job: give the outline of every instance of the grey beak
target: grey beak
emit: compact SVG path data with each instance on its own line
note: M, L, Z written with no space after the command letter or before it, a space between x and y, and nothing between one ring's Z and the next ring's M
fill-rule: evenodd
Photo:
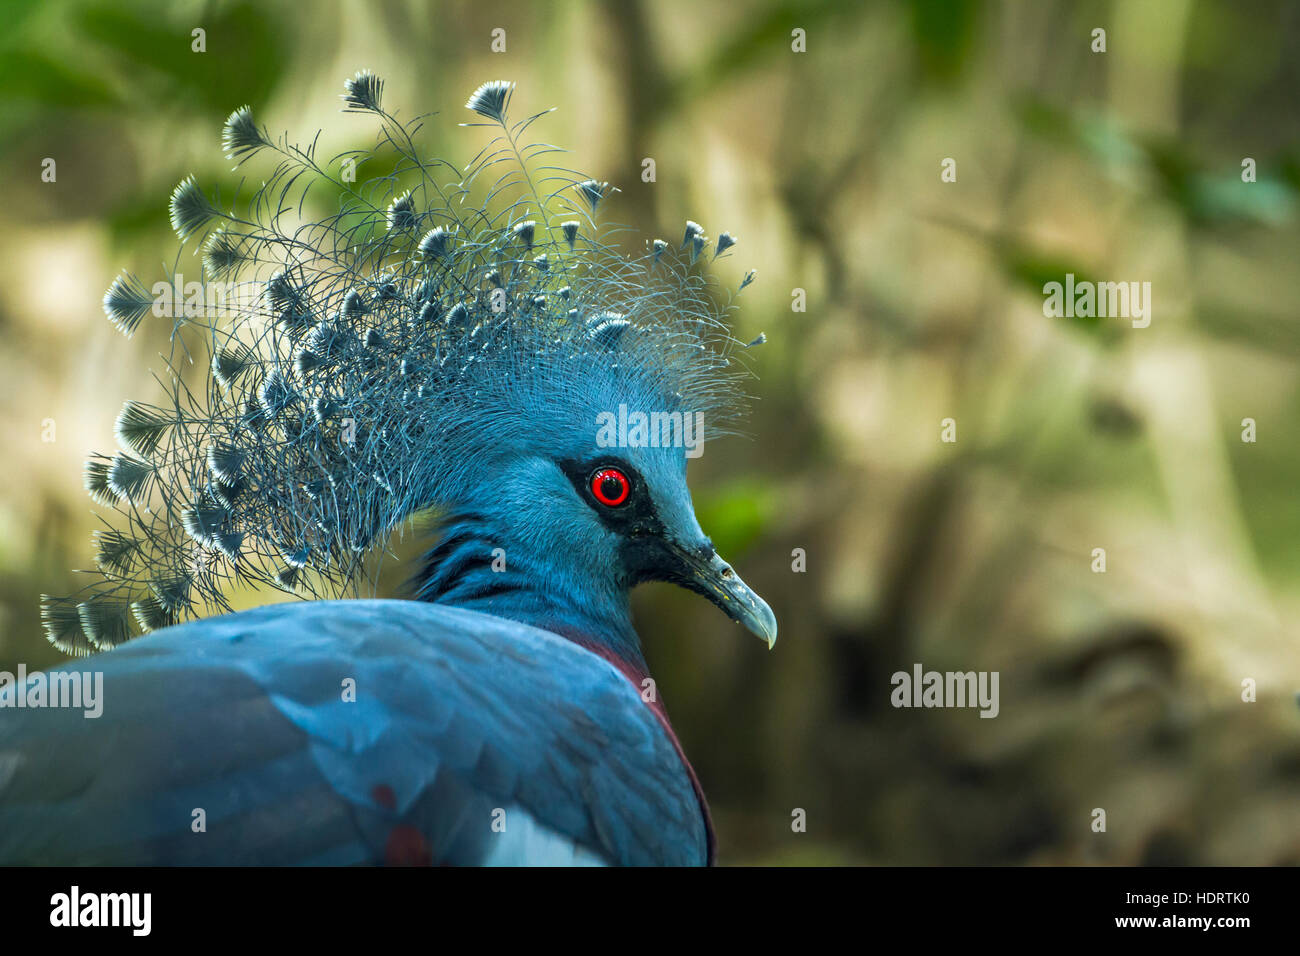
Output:
M769 605L746 584L728 563L715 553L705 560L701 554L688 552L682 555L689 568L691 587L708 598L731 618L765 641L770 649L775 645L778 631L777 621Z

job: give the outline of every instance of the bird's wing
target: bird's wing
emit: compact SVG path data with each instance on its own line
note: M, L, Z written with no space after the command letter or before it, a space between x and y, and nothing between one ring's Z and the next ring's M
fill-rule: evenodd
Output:
M142 864L562 863L703 864L708 839L698 797L672 741L632 684L604 660L553 634L488 615L419 602L359 600L281 604L178 626L47 673L102 672L101 717L86 717L84 708L16 707L16 685L0 691L0 863Z

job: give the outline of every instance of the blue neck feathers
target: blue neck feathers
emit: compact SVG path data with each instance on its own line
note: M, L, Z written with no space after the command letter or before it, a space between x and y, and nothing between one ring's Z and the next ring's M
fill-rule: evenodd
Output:
M487 513L462 511L447 519L437 544L424 556L422 567L413 582L416 599L479 611L547 630L616 658L636 672L645 674L646 668L638 636L632 624L627 592L611 578L582 577L580 570L563 565L553 550L531 545L524 537L504 532Z

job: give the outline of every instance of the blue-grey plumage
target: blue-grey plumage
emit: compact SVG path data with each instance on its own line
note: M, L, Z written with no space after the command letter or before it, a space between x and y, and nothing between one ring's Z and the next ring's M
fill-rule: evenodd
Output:
M700 801L672 740L635 685L603 658L549 632L485 614L421 602L358 600L275 605L169 628L72 667L103 671L103 717L87 719L79 709L3 709L0 721L0 862L40 864L314 864L526 862L689 865L704 863L709 848ZM204 811L204 832L194 832L195 810Z
M61 710L0 710L0 862L204 862L703 863L712 856L707 807L648 674L628 595L642 581L670 581L698 592L772 646L778 632L774 614L717 553L695 518L685 470L705 439L725 434L739 409L737 351L702 269L703 227L691 221L680 247L656 239L643 256L628 258L602 237L594 216L611 187L554 166L553 147L520 142L534 119L509 120L512 83L485 83L466 104L496 136L465 170L417 154L415 133L382 108L383 82L364 70L346 85L346 110L377 116L394 173L355 186L307 149L269 136L243 107L228 118L222 143L239 163L269 151L279 163L243 212L220 210L189 177L172 194L171 221L180 240L202 239L205 303L236 279L257 290L211 315L187 301L175 318L178 342L199 330L212 358L207 392L192 394L176 362L163 406L128 401L116 420L122 452L87 463L86 489L119 520L96 535L98 576L77 596L43 601L49 640L72 655L103 651L87 667L105 672L103 716L89 721ZM230 584L255 581L314 599L358 591L393 532L423 513L435 517L437 539L412 580L412 601L307 602L194 621L204 612L227 610ZM121 276L104 297L108 318L130 335L156 304L138 278ZM312 188L340 193L340 211L317 222L288 223L289 210L305 217ZM206 833L190 827L195 810L204 810ZM343 680L355 680L356 700L342 697ZM723 232L713 258L736 244Z

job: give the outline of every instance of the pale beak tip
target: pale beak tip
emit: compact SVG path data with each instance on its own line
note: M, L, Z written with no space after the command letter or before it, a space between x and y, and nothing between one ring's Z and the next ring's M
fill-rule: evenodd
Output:
M751 627L752 631L767 643L769 651L774 649L777 640L778 626L775 616L769 607L759 598L758 602L760 606Z

